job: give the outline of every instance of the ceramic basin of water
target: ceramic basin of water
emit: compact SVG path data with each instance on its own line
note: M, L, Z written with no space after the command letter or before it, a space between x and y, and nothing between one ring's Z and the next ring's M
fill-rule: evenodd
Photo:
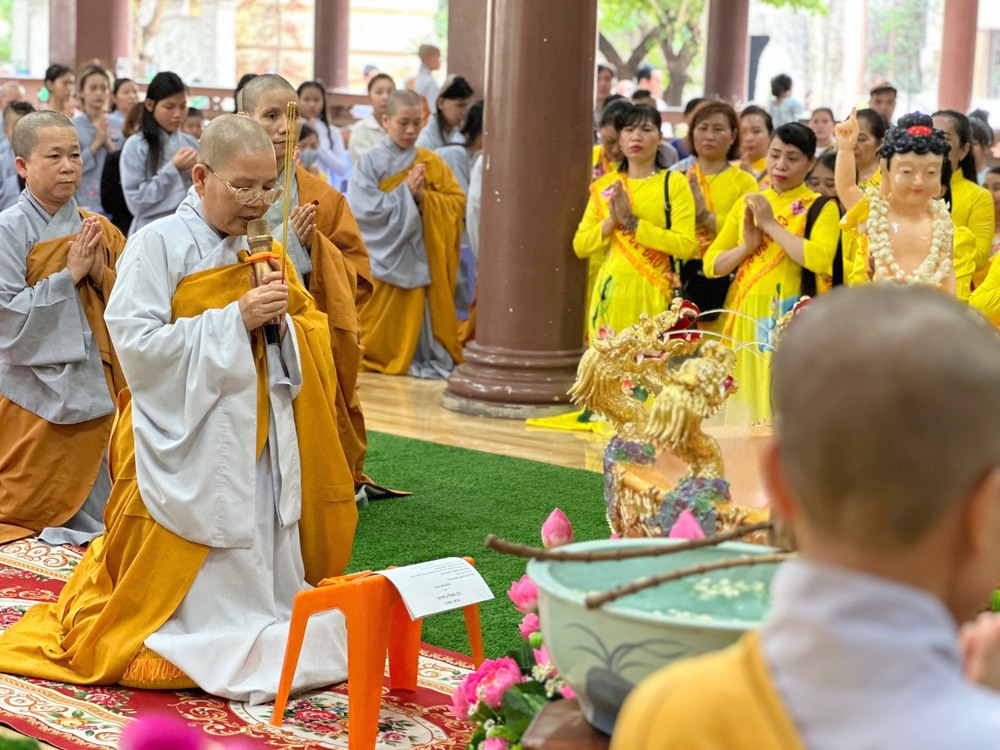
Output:
M558 670L578 696L585 717L594 726L610 735L623 700L634 686L645 677L674 660L720 649L733 643L747 630L756 627L768 612L771 580L777 567L776 563L728 569L686 578L633 594L593 610L586 609L584 598L643 577L733 557L774 553L773 548L739 543L725 544L662 556L598 562L530 561L527 572L539 588L539 613L545 643ZM585 551L673 545L678 542L667 539L596 540L567 546L564 550Z

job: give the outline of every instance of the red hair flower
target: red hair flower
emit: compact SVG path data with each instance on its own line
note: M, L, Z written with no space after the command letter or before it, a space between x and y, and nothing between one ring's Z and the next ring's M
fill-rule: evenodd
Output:
M915 125L917 126L912 126L907 129L907 133L912 136L928 136L932 135L932 130L930 127L923 125Z

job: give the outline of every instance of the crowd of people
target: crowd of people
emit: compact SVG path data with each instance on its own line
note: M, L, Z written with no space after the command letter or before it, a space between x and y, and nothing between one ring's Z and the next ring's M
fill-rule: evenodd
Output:
M686 137L672 140L662 137L659 110L646 102L649 92L637 88L630 99L610 92L614 81L609 68L598 69L598 101L604 93L603 108L596 112L591 198L574 240L574 250L589 263L586 329L590 338L610 336L637 321L640 312L657 312L673 296L683 296L700 307L702 327L736 347L752 349L738 359L736 378L741 387L726 418L734 423L770 421L769 362L779 321L804 297L814 297L840 285L865 283L887 277L910 281L928 257L927 249L905 258L901 249L893 257L900 269L881 272L869 229L869 194L888 195L893 213L906 193L912 195L928 239L937 225L931 209L946 206L948 272L935 283L1000 323L1000 266L991 278L992 261L1000 247L1000 171L987 165L994 137L981 111L968 116L953 110L903 116L894 124L896 89L884 82L871 89L869 106L839 119L829 107L815 107L807 117L802 105L792 98L792 78L781 74L772 81L772 97L767 108L751 104L738 111L727 101L709 97L690 100L685 108ZM911 184L909 163L888 175L896 153L923 153L937 154L932 173L921 174L919 186ZM675 183L671 172L687 178Z
M207 118L189 107L187 86L175 72L159 72L141 91L134 81L112 80L101 65L48 69L44 99L37 111L16 84L5 86L4 211L0 212L0 445L0 542L38 534L47 542L91 545L57 606L38 608L1 638L0 670L74 682L112 682L145 687L194 686L241 701L269 700L276 689L292 600L297 591L343 571L350 557L359 500L384 491L365 474L367 435L356 383L362 369L443 378L460 359L459 305L468 313L469 295L458 295L466 201L481 146L483 108L468 81L456 75L430 87L441 53L428 45L415 80L398 90L391 77L371 71L369 113L345 133L330 121L325 86L316 80L294 85L277 74L246 75L235 92L236 113ZM296 677L295 689L334 683L347 675L343 616L331 612L309 636L327 656ZM255 570L254 580L232 589L244 570ZM170 594L165 597L141 597L147 585Z
M189 107L187 87L177 73L159 72L146 86L110 77L101 65L48 69L45 101L37 112L16 84L4 84L0 182L0 542L41 534L52 543L92 542L57 603L38 603L0 639L0 670L60 681L177 688L195 685L232 700L272 700L295 593L343 570L350 556L359 496L380 490L365 471L367 436L356 383L360 371L441 379L453 370L475 328L474 279L482 185L483 104L465 77L436 78L441 50L425 44L416 75L399 88L389 75L366 70L369 107L348 131L332 123L322 81L290 82L276 74L245 75L234 92L235 112L208 119ZM781 429L807 431L813 421L840 436L890 407L855 398L835 367L813 379L799 377L820 359L824 330L842 343L885 305L944 319L934 346L965 336L971 317L937 309L949 295L1000 323L1000 211L1000 170L985 166L993 135L983 121L951 110L894 117L895 91L888 83L873 88L869 107L840 118L828 107L806 112L792 97L791 78L778 76L769 108L704 97L687 103L685 138L664 138L659 71L643 69L629 98L613 93L614 72L598 67L595 112L590 197L571 245L589 271L583 338L610 337L682 295L699 306L703 331L756 355L737 360L744 421L772 420L771 359L777 323L801 301L844 286L886 281L938 288L934 301L915 291L837 293L814 322L801 328L775 363ZM855 513L839 527L845 545L815 541L835 499L812 486L788 491L782 470L772 467L780 511L796 518L817 559L850 564L875 548ZM927 403L926 424L987 423L993 412L951 414L926 379L953 377L994 409L982 385L997 366L973 362L961 378L953 375L964 349L912 387ZM324 656L296 673L295 690L328 684L346 676L346 635L341 614L325 614L307 634ZM968 519L1000 523L979 495L950 485L941 489L940 512L898 543L903 549L950 511L955 518L940 538L957 551ZM844 361L884 382L897 370L879 365L882 340L910 347L917 330L881 322ZM635 701L631 727L653 726L666 681ZM831 584L829 572L805 567L780 596ZM968 532L972 553L955 555L955 571L986 556L983 532ZM837 394L857 405L853 412L810 408ZM969 477L981 468L995 441L982 439ZM904 459L860 435L870 453ZM790 680L809 681L784 651ZM796 515L800 496L815 492L817 504ZM964 594L945 603L957 617L970 598ZM760 644L747 641L739 655L757 659ZM819 476L814 454L796 457ZM872 479L873 494L897 491ZM885 587L870 586L872 602L886 595ZM961 446L985 433L977 426Z

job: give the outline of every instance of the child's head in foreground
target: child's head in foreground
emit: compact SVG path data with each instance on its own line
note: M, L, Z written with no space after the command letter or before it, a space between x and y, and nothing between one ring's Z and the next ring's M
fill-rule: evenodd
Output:
M981 608L1000 579L1000 336L978 313L935 290L886 284L838 289L808 306L793 322L774 356L772 393L776 438L765 458L767 480L775 513L792 523L802 556L897 580L931 591L960 619Z

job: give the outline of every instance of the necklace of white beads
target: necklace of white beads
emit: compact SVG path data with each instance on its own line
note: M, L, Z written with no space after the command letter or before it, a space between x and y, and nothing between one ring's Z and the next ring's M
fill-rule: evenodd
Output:
M869 218L867 222L867 233L869 241L869 250L877 271L881 271L884 278L901 283L939 286L950 273L952 267L951 244L954 228L947 205L940 199L930 200L930 208L933 220L933 229L930 252L913 274L908 274L900 268L893 253L888 220L889 202L880 192L878 188L869 188L865 191L869 201Z

